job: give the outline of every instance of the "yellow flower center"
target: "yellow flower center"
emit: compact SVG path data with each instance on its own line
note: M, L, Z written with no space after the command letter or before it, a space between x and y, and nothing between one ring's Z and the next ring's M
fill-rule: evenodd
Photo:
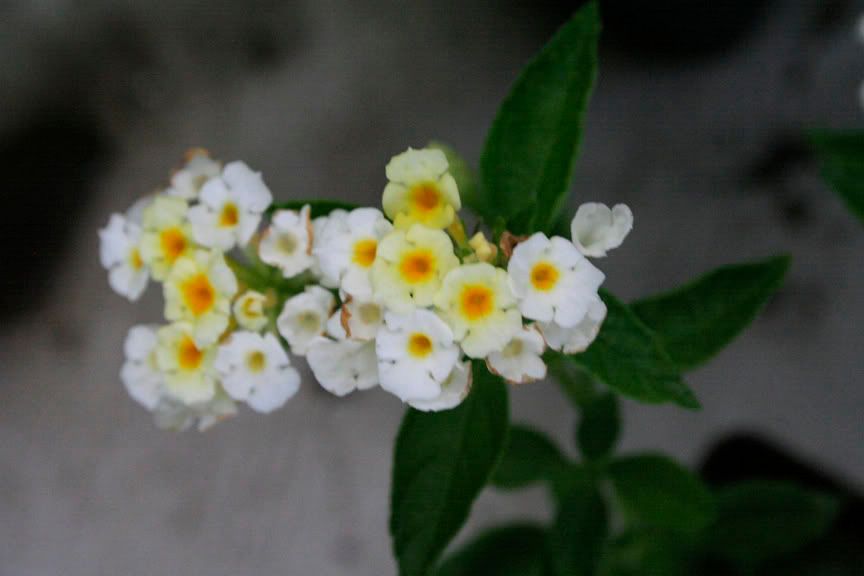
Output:
M362 304L358 309L358 314L361 320L365 324L376 324L380 322L381 318L381 311L378 305L370 303Z
M174 261L185 252L188 244L186 236L182 229L178 227L172 227L161 231L160 238L161 249L165 259L169 264L173 264Z
M409 354L417 358L424 358L432 353L433 345L429 337L422 333L413 333L408 340L408 350Z
M284 234L280 234L277 240L277 246L278 250L287 255L292 255L296 251L298 244L296 237L292 234L286 233Z
M321 328L321 318L315 311L304 311L297 316L297 324L302 331L307 332L318 332Z
M266 357L263 352L257 350L249 353L246 358L246 364L249 371L253 373L259 373L265 369L267 364Z
M177 360L180 368L187 371L192 371L198 369L202 362L205 354L198 348L190 337L184 336L177 348Z
M411 188L410 195L412 206L421 214L427 214L436 210L441 203L441 195L436 184L432 182L426 182L418 184Z
M364 268L370 267L373 263L375 259L377 251L377 240L373 238L365 238L354 243L352 261L356 264Z
M263 306L260 300L256 298L251 297L247 297L242 303L241 308L244 314L248 317L254 317L262 315L263 310Z
M467 285L462 288L460 301L461 311L462 315L471 321L475 321L480 320L491 314L494 308L495 296L493 292L488 286L482 285Z
M132 269L136 271L140 270L144 265L139 249L136 247L131 250L129 254L129 263Z
M229 202L223 206L219 219L219 227L233 227L237 225L239 220L239 212L236 204Z
M549 262L542 261L535 264L532 269L530 276L531 282L535 289L542 291L550 291L555 287L558 281L560 274L557 268Z
M199 316L207 312L214 306L216 299L216 291L206 274L199 273L184 281L181 285L181 291L186 305L195 316Z
M435 258L431 251L424 249L416 249L404 255L400 265L400 272L403 279L410 284L416 284L426 282L433 276L436 266Z
M511 358L519 356L523 350L523 345L522 340L514 339L507 344L502 351L502 355L507 358Z

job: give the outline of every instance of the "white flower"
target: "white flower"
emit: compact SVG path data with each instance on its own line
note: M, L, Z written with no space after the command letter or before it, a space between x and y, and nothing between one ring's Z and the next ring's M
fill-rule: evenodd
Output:
M545 378L547 370L546 366L541 357L545 348L543 336L534 326L525 327L500 351L493 352L487 358L487 366L492 373L499 375L508 381L515 384L527 383Z
M605 257L608 251L620 246L633 227L633 215L629 207L623 204L617 204L611 209L602 203L585 203L579 207L571 223L571 237L573 242L582 254L591 257Z
M541 331L548 346L553 350L562 351L567 354L575 354L586 350L595 339L606 316L607 308L599 296L595 296L589 304L587 313L581 321L573 327L567 328L562 327L556 323L540 323L538 327Z
M350 296L344 299L342 308L340 310L340 322L348 338L359 340L372 340L376 336L384 318L384 308L377 301L370 299L357 299Z
M156 426L160 428L181 431L197 425L198 430L203 432L218 423L235 415L237 410L234 401L222 390L217 388L213 398L205 402L187 404L168 398L163 399L153 412Z
M247 290L234 301L233 308L234 317L239 325L243 328L253 331L259 331L267 325L268 319L266 314L267 296L259 292L252 290Z
M508 266L508 273L511 286L519 301L519 309L524 317L546 323L554 322L563 327L571 327L580 322L586 313L590 302L597 297L597 291L605 278L604 274L592 264L566 239L559 237L547 238L543 233L536 233L515 247Z
M449 166L446 157L442 151L435 149L425 149L417 150L409 148L406 152L393 157L386 167L386 175L389 181L384 190L382 202L385 214L393 220L396 227L406 229L415 224L421 224L433 228L442 229L448 227L453 221L456 213L462 206L456 182L448 171Z
M300 376L296 369L290 365L289 357L272 333L262 336L254 332L241 331L232 333L228 341L219 347L214 365L220 375L223 388L233 399L246 402L253 410L264 413L268 413L284 405L299 389Z
M165 307L165 316L172 321L187 321L191 327L197 344L204 345L213 343L221 336L228 326L231 309L231 301L238 289L236 277L226 263L222 254L216 250L211 251L197 250L191 256L183 257L177 261L164 285Z
M167 277L177 260L191 252L195 248L187 218L188 205L182 198L160 194L143 210L142 225L143 229L140 246L142 260L149 266L154 279L161 281Z
M522 324L519 312L516 308L516 300L509 285L506 272L487 263L475 263L462 266L451 271L445 278L441 289L435 297L435 304L453 331L456 340L460 342L466 355L472 358L482 358L494 351L502 349L521 328Z
M311 254L312 246L312 235L313 227L310 221L310 209L308 205L302 208L299 212L287 210L280 210L273 215L269 228L263 233L259 246L259 255L262 261L279 268L285 277L293 277L310 268L315 263Z
M196 198L200 190L209 179L219 176L221 169L220 163L211 159L207 151L200 148L193 148L186 152L186 162L184 167L174 173L171 179L171 187L167 190L168 194L188 200Z
M326 280L328 285L340 286L344 292L353 296L368 297L372 294L370 273L376 256L379 240L392 230L392 226L378 209L370 208L359 208L348 213L344 220L333 220L322 232L322 238L315 238L313 253L317 260L322 277Z
M121 369L120 377L127 391L132 398L149 410L155 409L164 395L164 377L158 366L156 355L156 350L158 341L157 334L158 327L147 325L139 325L131 328L128 333L124 343L125 361Z
M213 366L216 351L215 347L199 347L193 337L193 327L187 323L176 323L160 328L157 333L158 342L156 350L156 357L159 370L164 374L166 390L176 400L188 405L208 402L214 397L217 387L217 374Z
M109 271L109 284L115 292L133 301L139 298L147 286L149 274L140 252L139 243L142 229L136 224L126 217L119 214L113 214L110 218L107 226L99 231L100 243L100 259L103 267Z
M305 291L287 300L277 320L277 327L280 333L288 342L291 348L291 352L301 356L305 354L309 345L314 338L323 334L331 312L335 305L335 298L328 290L316 285L311 285L306 287Z
M312 221L312 236L313 240L312 249L313 254L319 245L329 242L331 237L346 234L348 233L347 220L348 212L342 209L335 209L325 216L319 216ZM310 271L317 280L324 286L331 289L335 289L339 287L339 281L333 281L329 278L324 276L317 258L313 258L313 262Z
M253 172L244 162L232 162L225 167L221 178L210 178L200 191L200 203L190 209L188 215L195 239L201 245L226 251L237 245L246 245L260 223L263 213L272 202L272 195L261 177L260 173Z
M307 361L316 379L324 389L338 396L343 396L356 390L366 390L378 384L378 367L374 341L339 340L318 336L309 344L307 352Z
M451 409L459 405L467 396L470 391L472 375L470 360L465 362L457 362L450 374L441 386L441 392L437 397L427 400L415 399L407 402L411 407L423 411L438 411Z
M442 394L442 386L460 357L459 347L455 342L450 328L433 312L423 309L417 309L406 315L387 313L384 327L379 331L376 341L376 351L378 358L378 369L381 387L397 396L405 402L436 399Z
M376 258L372 272L372 276L375 298L389 309L402 313L406 313L416 306L422 307L431 305L445 275L460 264L455 255L452 242L445 232L414 224L408 231L395 230L383 238L379 244Z

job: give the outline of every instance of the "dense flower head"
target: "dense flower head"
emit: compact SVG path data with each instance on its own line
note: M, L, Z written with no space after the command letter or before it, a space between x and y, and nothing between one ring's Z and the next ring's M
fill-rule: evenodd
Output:
M282 408L300 389L300 375L290 355L304 357L321 387L338 397L379 387L419 411L454 409L470 393L473 367L484 361L488 371L516 385L544 379L546 348L571 355L585 350L597 337L607 312L598 291L606 276L589 261L620 245L632 227L632 213L625 205L582 204L571 221L571 239L537 233L523 238L498 229L491 238L479 228L468 235L459 214L461 199L445 155L437 149L409 149L388 162L382 210L372 207L326 210L311 204L272 205L273 196L261 175L242 162L219 163L202 150L192 150L165 190L137 204L124 214L114 214L100 233L100 258L114 290L132 300L138 298L151 278L162 285L167 325L137 325L127 335L121 379L132 398L153 413L160 427L202 429L235 414L239 402L261 413Z

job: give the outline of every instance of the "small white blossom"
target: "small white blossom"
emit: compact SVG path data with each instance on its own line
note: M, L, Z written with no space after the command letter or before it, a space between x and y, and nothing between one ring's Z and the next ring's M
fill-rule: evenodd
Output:
M359 297L370 297L372 293L371 270L376 257L379 240L392 230L392 226L378 209L370 208L359 208L352 211L343 219L330 221L329 225L323 226L321 239L315 238L313 253L317 260L322 277L329 286L340 286L345 293Z
M233 308L234 317L240 327L256 332L262 329L267 325L268 319L266 314L267 296L259 292L252 290L247 290L234 301Z
M313 237L312 250L313 254L318 246L329 242L331 237L346 234L348 233L347 220L348 212L342 209L336 209L324 216L319 216L312 221L312 239ZM313 262L311 266L310 271L323 287L332 289L336 289L340 286L338 281L333 281L324 275L317 258L313 258Z
M563 327L571 327L580 322L586 313L590 302L596 298L598 288L605 279L604 274L592 264L566 239L559 237L547 238L543 233L536 233L515 247L508 266L510 284L519 301L519 309L525 318L547 323L554 322Z
M158 342L156 350L157 365L164 376L167 393L177 401L189 405L205 403L213 399L218 387L217 374L213 365L216 350L215 346L199 347L193 337L193 327L187 323L179 322L160 328L157 333Z
M385 324L379 332L376 341L376 351L378 358L378 369L381 387L406 402L438 399L442 392L442 385L450 374L460 355L459 347L454 340L453 333L448 325L432 312L424 309L417 309L406 315L387 313Z
M158 340L157 334L158 326L139 325L131 328L128 333L124 343L125 361L121 369L120 377L129 395L137 402L149 410L154 410L164 395L164 377L158 366L156 355Z
M540 323L538 327L541 331L548 346L553 350L562 351L567 354L575 354L586 350L594 340L598 334L607 312L607 308L598 295L589 304L587 312L581 321L571 328L565 328L555 323Z
M623 204L617 204L611 209L602 203L585 203L579 207L571 223L571 237L573 242L582 254L589 257L605 257L608 251L620 246L633 227L633 214L629 207Z
M260 173L254 172L243 162L232 162L226 166L221 177L209 179L200 190L200 203L189 209L188 217L192 228L195 240L201 245L226 251L237 245L242 246L246 245L259 225L263 213L272 202L272 194L264 183Z
M221 164L211 159L207 151L200 148L193 148L186 153L186 163L182 168L174 173L171 179L171 187L167 190L168 194L179 197L185 200L192 200L196 198L199 192L208 180L219 176L221 169Z
M378 247L377 255L372 271L372 278L375 298L389 309L402 313L406 313L416 306L422 307L431 305L445 275L459 265L450 237L441 230L433 229L417 224L406 230L395 230L383 238Z
M309 345L315 337L324 334L328 320L335 305L335 298L328 290L316 285L311 285L306 287L305 291L287 300L277 320L277 327L280 333L290 345L292 353L301 356L305 355Z
M145 264L149 266L154 279L162 281L167 277L177 260L193 251L195 246L187 218L188 204L181 198L162 194L157 196L144 210L142 219L141 256Z
M299 212L288 210L279 210L273 215L270 225L263 234L259 246L259 256L263 262L279 268L285 277L293 277L309 269L315 262L311 254L312 246L313 227L309 217L310 209L307 204Z
M139 245L141 234L141 227L125 216L118 214L113 214L110 218L107 226L99 231L100 243L100 259L103 267L109 271L109 284L114 291L132 301L137 300L146 288L150 276L141 254Z
M205 431L214 425L235 415L237 411L234 401L222 390L217 388L213 397L205 402L188 404L167 398L162 400L153 412L157 428L183 431L195 425L199 431Z
M344 300L340 313L340 322L348 338L359 340L371 340L375 338L384 318L384 307L374 300L370 299L358 299L349 297Z
M413 408L426 412L448 410L456 407L465 399L470 391L472 375L470 360L465 362L457 362L450 374L441 386L441 392L437 397L430 399L414 399L407 402Z
M299 389L300 376L296 369L292 367L288 356L274 335L270 333L262 336L254 332L239 331L232 333L228 341L220 345L214 364L221 378L223 388L234 400L245 401L253 410L264 413L269 413L283 406Z
M196 250L191 256L183 257L177 261L164 285L165 307L165 317L172 321L187 321L192 328L195 340L200 345L207 345L216 341L228 327L231 310L231 301L238 289L236 277L225 261L223 254L217 251Z
M432 228L442 229L447 227L453 222L456 212L462 207L457 184L448 170L448 162L443 152L436 149L422 149L418 150L410 149L392 158L386 168L386 175L389 181L383 193L382 205L387 216L392 219L397 228L406 229L417 223Z
M344 396L356 390L365 390L378 385L378 367L374 341L363 342L355 340L336 340L319 335L310 344L307 351L307 360L316 379L323 388L337 396Z
M491 353L487 358L487 365L490 371L515 384L527 383L545 378L547 369L542 357L545 347L543 336L534 326L528 326L519 331L502 350Z
M474 263L461 266L450 271L444 279L441 289L435 296L434 303L450 327L466 355L472 358L484 358L490 353L504 347L521 328L522 322L515 297L509 285L506 271L486 263Z

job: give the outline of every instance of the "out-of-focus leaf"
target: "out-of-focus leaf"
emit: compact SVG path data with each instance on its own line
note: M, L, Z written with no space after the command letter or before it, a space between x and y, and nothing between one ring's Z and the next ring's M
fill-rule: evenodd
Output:
M480 162L480 173L483 186L478 205L479 213L491 224L500 217L506 221L511 231L521 233L537 230L548 231L554 224L568 191L582 132L582 121L596 74L598 41L600 29L598 10L595 2L589 2L578 11L524 69L501 106L489 132Z
M804 489L791 483L772 481L751 481L721 489L717 494L718 516L706 540L706 546L712 556L723 560L743 571L748 572L770 561L795 551L816 540L830 528L836 516L837 504L835 499L827 495Z
M495 487L503 489L518 489L542 481L553 481L556 474L567 466L567 461L553 442L545 435L529 427L514 424L510 429L508 445L501 460L492 477L492 483Z
M614 490L626 515L638 526L671 531L680 535L699 536L714 520L715 504L713 496L706 486L693 474L672 460L662 455L644 454L617 459L609 464L608 471Z
M580 421L577 430L577 443L583 456L589 460L596 460L609 455L612 451L618 438L620 430L620 417L617 397L613 394L607 393L595 397L583 407Z
M472 504L492 474L506 446L509 423L507 388L501 379L489 373L482 361L473 363L473 389L459 407L431 414L410 409L403 420L396 443L391 494L390 529L400 576L424 576L434 566L443 550L467 519Z
M701 365L720 351L751 323L770 298L781 286L790 263L789 256L779 256L755 262L721 267L675 290L637 301L631 305L636 315L656 333L674 362L683 369L690 369Z
M556 489L557 493L558 507L554 527L550 530L549 549L554 572L558 576L586 576L593 575L601 554L608 532L608 521L606 504L595 483L584 468L572 467L567 474L559 478Z
M822 164L822 172L825 179L844 201L848 207L858 218L864 222L864 131L819 131L811 134L811 140L815 147Z

